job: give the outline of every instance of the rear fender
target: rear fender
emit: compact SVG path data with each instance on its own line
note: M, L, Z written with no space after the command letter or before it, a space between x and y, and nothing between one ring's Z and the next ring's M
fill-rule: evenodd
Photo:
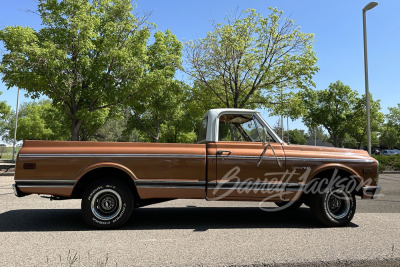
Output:
M77 174L74 178L77 182L80 179L89 172L94 170L96 169L108 167L109 168L114 168L119 169L123 171L128 175L129 175L131 179L135 182L135 180L139 180L138 179L135 175L130 169L123 165L118 163L112 162L100 162L102 163L97 163L90 166L86 168Z

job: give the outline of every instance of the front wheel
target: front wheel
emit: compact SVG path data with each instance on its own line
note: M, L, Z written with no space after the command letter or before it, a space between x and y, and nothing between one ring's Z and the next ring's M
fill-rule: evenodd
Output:
M117 181L107 180L100 180L89 186L85 191L82 198L81 207L84 220L90 225L100 229L109 229L119 227L125 223L131 216L133 208L133 196L130 190L124 184Z
M350 223L355 213L356 207L356 200L354 195L341 189L332 188L321 193L317 193L310 196L310 204L311 212L316 219L320 222L327 226L334 227L344 226Z

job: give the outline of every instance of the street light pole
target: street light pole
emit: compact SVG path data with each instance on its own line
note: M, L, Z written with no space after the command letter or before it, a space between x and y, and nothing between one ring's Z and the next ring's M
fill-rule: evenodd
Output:
M314 130L315 131L314 134L314 146L318 145L317 144L317 127L315 127Z
M287 136L288 142L286 143L290 144L290 140L289 129L289 116L287 116Z
M281 136L283 142L284 139L284 131L283 118L284 120L283 113L283 87L280 88L281 100Z
M13 144L13 148L12 161L16 160L15 159L15 148L16 142L17 128L18 114L19 98L19 93L20 89L18 87L17 100L16 108L15 125L14 137Z
M370 102L369 92L368 71L368 66L367 47L367 43L366 22L366 11L367 11L373 8L378 5L378 2L370 2L364 7L362 11L363 17L363 31L364 53L364 58L365 80L365 88L366 94L365 92L366 104L366 108L367 130L368 153L371 155L371 137L370 116Z

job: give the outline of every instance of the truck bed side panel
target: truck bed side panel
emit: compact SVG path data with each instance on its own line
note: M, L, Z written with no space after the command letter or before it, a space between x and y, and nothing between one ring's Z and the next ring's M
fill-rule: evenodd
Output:
M135 181L139 195L143 198L204 198L206 158L206 146L201 144L168 144L134 143L80 142L36 141L25 141L17 159L15 180L22 192L59 195L69 197L76 182L93 166L97 167L114 165L131 171L131 176ZM36 169L23 169L24 163L36 163Z

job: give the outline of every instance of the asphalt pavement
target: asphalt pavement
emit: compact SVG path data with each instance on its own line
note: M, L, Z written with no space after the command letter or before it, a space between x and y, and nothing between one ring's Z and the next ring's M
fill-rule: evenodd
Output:
M400 266L400 173L391 175L381 175L380 184L383 188L379 197L374 200L357 200L357 212L351 224L341 228L323 228L311 218L309 210L305 205L295 212L267 212L260 210L257 202L208 202L204 200L175 200L137 209L128 223L122 229L107 231L93 230L84 223L80 211L80 200L49 201L36 195L18 198L13 195L11 187L13 177L0 177L0 266L188 266L235 266L239 265L270 266ZM275 204L266 204L267 207Z

